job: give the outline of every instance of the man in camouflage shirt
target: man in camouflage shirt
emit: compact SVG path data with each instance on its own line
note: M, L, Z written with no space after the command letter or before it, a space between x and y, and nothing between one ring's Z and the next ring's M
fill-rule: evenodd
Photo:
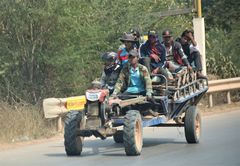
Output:
M117 95L121 92L123 92L122 96L123 95L145 95L149 98L152 98L152 92L153 94L152 86L152 82L150 78L150 75L146 67L138 63L139 57L138 58L139 54L136 50L131 50L129 53L129 64L125 65L120 74L118 79L113 93L113 97Z

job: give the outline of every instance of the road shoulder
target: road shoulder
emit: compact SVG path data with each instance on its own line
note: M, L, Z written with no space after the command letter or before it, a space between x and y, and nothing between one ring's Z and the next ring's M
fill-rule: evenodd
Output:
M21 142L3 143L0 142L0 152L2 151L14 149L23 147L31 145L38 144L55 141L59 141L63 140L63 133L59 133L54 136L50 138L39 139L35 140ZM203 105L199 105L198 107L201 112L203 116L211 116L216 114L223 113L240 110L240 102L235 102L237 103L228 104L224 104L215 106L211 108L209 108Z

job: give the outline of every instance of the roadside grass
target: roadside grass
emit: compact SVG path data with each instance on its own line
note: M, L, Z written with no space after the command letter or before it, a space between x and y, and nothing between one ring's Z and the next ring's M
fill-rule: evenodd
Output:
M56 134L57 133L56 128L56 120L49 120L44 118L43 112L41 108L41 106L23 105L16 105L12 106L7 103L0 101L0 142L16 142L27 141L40 138L47 138L52 136Z

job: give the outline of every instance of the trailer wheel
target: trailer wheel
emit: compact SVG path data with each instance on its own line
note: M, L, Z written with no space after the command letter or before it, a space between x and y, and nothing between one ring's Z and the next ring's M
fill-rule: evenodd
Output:
M185 136L188 143L199 143L199 141L201 133L201 115L198 111L196 107L197 106L192 106L188 108L185 113Z
M125 149L126 155L133 156L140 155L142 148L143 143L142 134L142 121L140 113L136 110L129 110L126 115L125 118L123 132L123 141Z
M76 134L77 129L80 129L80 124L83 117L83 113L78 111L70 111L66 116L65 122L64 135L64 142L66 154L69 156L73 156L80 155L82 151L82 145L83 137L77 136L77 132Z
M115 143L123 143L123 132L124 131L121 130L117 131L113 136L113 140L114 138Z

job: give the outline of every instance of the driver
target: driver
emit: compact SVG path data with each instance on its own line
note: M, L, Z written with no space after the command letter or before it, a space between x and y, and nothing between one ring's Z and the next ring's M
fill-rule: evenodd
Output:
M129 52L129 64L125 65L120 74L116 84L115 87L112 97L116 97L122 90L123 92L122 96L123 95L142 95L147 96L147 98L151 99L152 97L153 90L152 89L152 82L150 78L150 75L147 68L144 66L138 63L139 57L139 53L134 49Z

